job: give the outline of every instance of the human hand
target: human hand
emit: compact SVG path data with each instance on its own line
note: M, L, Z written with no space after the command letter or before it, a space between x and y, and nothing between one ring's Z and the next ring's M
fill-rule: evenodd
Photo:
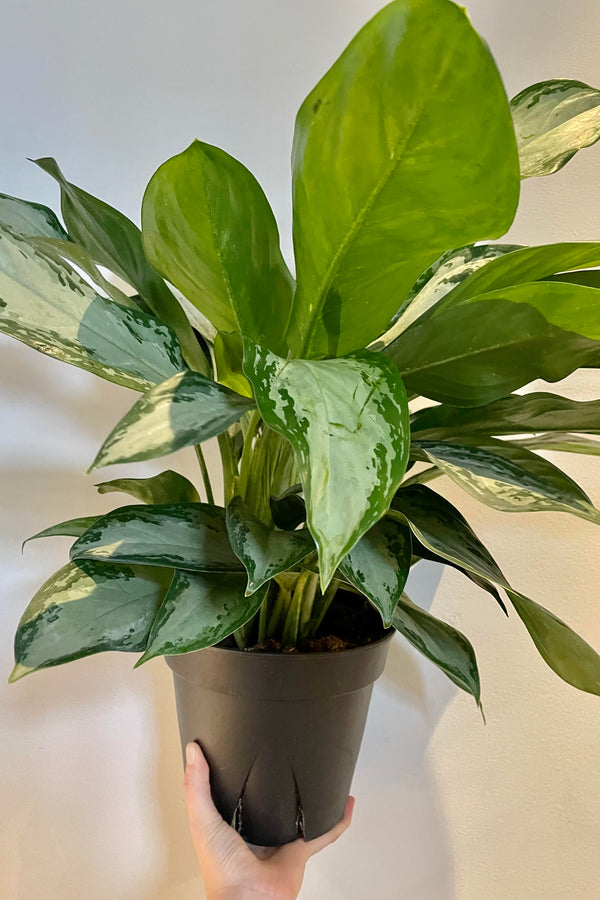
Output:
M191 742L186 747L185 794L192 836L204 881L207 900L295 900L299 893L308 859L336 840L350 826L355 798L349 797L342 820L326 834L310 841L300 839L277 848L250 848L239 834L223 820L213 803L210 790L209 766L198 744Z

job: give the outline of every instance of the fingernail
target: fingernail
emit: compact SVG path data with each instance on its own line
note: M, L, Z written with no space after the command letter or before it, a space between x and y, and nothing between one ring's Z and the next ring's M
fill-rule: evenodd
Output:
M198 760L198 745L194 742L188 742L185 749L186 759L186 765L191 766L195 765Z

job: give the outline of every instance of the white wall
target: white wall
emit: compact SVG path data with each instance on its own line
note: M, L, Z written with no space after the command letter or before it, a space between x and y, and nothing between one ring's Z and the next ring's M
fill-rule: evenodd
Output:
M339 844L312 862L302 896L309 900L397 900L596 900L600 894L600 700L569 688L544 666L516 618L506 619L488 596L449 569L438 586L436 572L428 568L413 581L413 598L468 633L478 653L488 725L484 727L473 703L397 639L385 674L377 686L354 788L358 799L355 824ZM196 136L218 144L244 160L267 188L289 248L288 156L295 108L355 30L381 5L377 0L169 0L105 0L104 4L4 0L0 58L3 130L0 191L57 205L54 185L23 158L55 154L68 177L137 218L142 189L156 166ZM167 667L158 659L133 674L128 655L96 656L1 688L0 896L9 900L191 900L203 894L186 827L174 706ZM0 342L1 443L2 673L11 670L11 635L23 608L43 579L66 560L67 540L56 539L19 550L23 538L60 519L107 510L116 498L96 496L92 482L123 473L151 474L165 463L107 470L95 479L82 475L106 433L133 401L130 393L3 338ZM440 480L439 489L462 509L517 585L557 612L600 649L598 602L600 533L589 523L562 515L494 513ZM511 94L535 80L564 75L599 84L600 5L592 0L471 0L471 17L493 48ZM525 183L521 211L510 238L529 243L560 239L599 239L599 149L581 154L559 175ZM574 455L559 461L600 505L600 462ZM559 386L569 396L586 400L598 395L599 376L585 372ZM189 476L195 471L191 452L167 461Z

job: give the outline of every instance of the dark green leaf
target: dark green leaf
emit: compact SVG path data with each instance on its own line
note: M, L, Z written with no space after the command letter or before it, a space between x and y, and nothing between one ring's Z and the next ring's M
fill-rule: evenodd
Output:
M165 455L187 446L198 444L222 432L246 412L254 407L253 401L234 393L225 387L196 372L187 371L178 374L153 388L142 396L116 426L105 441L91 467L93 469L111 464L151 459Z
M244 565L248 574L247 595L252 594L273 577L293 567L314 550L314 542L311 535L307 530L293 531L282 531L269 528L254 515L241 497L235 496L227 507L226 520L230 543L234 552Z
M494 559L472 530L463 516L450 502L424 485L413 485L399 490L393 500L389 514L395 518L401 515L401 521L407 521L416 538L426 547L443 558L492 583L505 588L510 587Z
M362 29L302 104L297 117L293 151L294 237L298 284L290 332L290 347L299 356L345 355L382 333L419 275L447 249L503 235L513 220L518 198L518 156L508 102L492 57L460 8L447 0L397 0L386 6Z
M279 528L286 530L295 530L297 526L306 521L306 508L303 497L301 496L302 486L297 484L280 496L270 498L270 509L274 524Z
M437 440L481 433L492 435L517 434L545 431L574 431L600 434L600 400L578 401L545 392L535 392L525 395L510 395L482 407L464 408L443 404L418 411L411 418L411 432L419 439Z
M0 193L0 222L7 226L13 231L28 237L43 237L64 240L69 240L68 236L55 214L51 209L40 204L24 200Z
M98 518L98 516L92 516L88 517L80 517L65 521L49 527L33 535L24 541L22 547L24 547L29 541L45 537L54 536L67 536L78 537L84 533Z
M320 570L323 590L327 587L340 561L385 512L404 474L408 457L408 407L404 387L397 371L383 355L363 351L343 359L316 361L297 359L285 360L247 341L244 369L253 386L259 410L266 424L289 440L294 449L306 500L308 525L319 550Z
M578 368L600 366L600 306L597 289L556 282L536 282L507 288L447 306L440 304L403 332L385 351L396 362L408 389L433 399L461 406L479 406L489 403L538 378L559 381Z
M480 707L480 679L475 655L472 645L462 633L414 604L404 593L394 612L392 624L414 647L437 666L459 687L472 695Z
M66 262L61 264L55 257L36 247L27 239L0 225L0 331L12 336L45 354L87 370L108 380L138 390L143 390L181 370L183 366L178 344L171 331L152 317L136 310L128 309L99 296Z
M147 504L158 504L188 502L196 502L200 500L197 490L191 482L181 474L171 470L167 470L155 476L144 478L121 478L98 484L96 486L100 494L115 492L121 492L126 493Z
M194 503L180 503L148 506L140 505L124 506L101 517L76 541L71 550L71 559L91 559L183 568L195 571L217 572L240 571L243 567L231 549L225 523L225 510L208 504Z
M538 651L546 662L560 678L580 690L600 696L600 656L579 636L551 612L518 592L508 590L508 594L516 610L526 627Z
M39 589L20 620L15 639L15 667L9 680L13 682L35 670L57 665L103 651L117 650L133 652L144 650L151 624L161 604L171 573L157 568L121 566L87 561L68 564L57 572Z
M217 644L251 619L259 609L267 593L268 585L264 586L248 598L244 593L246 578L244 574L200 574L187 571L177 571L170 588L152 626L145 653L136 665L160 655L186 653Z
M194 369L209 374L207 363L183 310L162 279L151 267L144 254L140 230L123 214L66 180L54 159L44 158L33 161L59 183L61 190L61 210L70 236L86 250L95 261L121 277L135 288L146 302L153 313L176 334L188 363Z
M242 164L221 149L195 140L186 150L164 163L153 176L146 190L142 210L142 224L144 247L153 266L187 296L220 332L237 331L279 352L285 353L284 334L291 306L293 281L280 252L277 226L267 199L255 178Z
M512 512L551 511L568 512L600 524L600 512L593 507L589 498L577 484L553 464L524 447L481 435L470 439L465 437L451 442L419 441L414 444L424 452L428 460L432 462L468 493L495 509Z
M521 178L553 174L561 168L581 149L593 145L600 137L600 91L578 81L562 79L552 79L527 87L511 100L511 109L519 147Z
M392 625L392 617L402 594L410 570L411 558L411 535L408 527L392 519L384 518L375 524L355 545L340 563L340 569L345 578L370 600L381 616L385 627Z

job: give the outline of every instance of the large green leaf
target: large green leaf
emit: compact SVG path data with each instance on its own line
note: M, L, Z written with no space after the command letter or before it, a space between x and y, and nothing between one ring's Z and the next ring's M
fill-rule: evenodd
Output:
M524 447L482 435L471 439L464 437L451 442L431 441L419 441L414 444L423 451L427 459L435 464L466 492L495 509L510 512L555 511L568 512L600 524L600 511L595 509L586 493L570 478L550 462Z
M592 145L600 139L600 91L580 81L561 79L552 79L527 87L511 100L511 109L519 147L521 178L553 174L561 168L581 149Z
M244 565L248 574L247 595L252 594L273 577L289 569L298 563L314 550L314 541L308 530L290 531L283 531L270 528L254 515L241 497L236 495L228 505L226 513L226 521L230 542L234 552Z
M480 707L480 679L474 650L468 639L456 629L415 605L406 594L403 594L394 612L392 623L394 628L398 631L420 652L437 666L459 687L472 695Z
M116 650L134 652L144 650L151 625L163 598L171 573L155 568L108 565L90 561L67 564L48 579L35 595L19 622L15 639L15 667L10 678L13 682L35 670L57 665L103 651Z
M290 345L297 356L345 355L382 333L417 278L444 250L504 234L512 221L518 201L518 158L508 102L492 57L462 9L447 0L396 0L385 7L362 29L302 104L297 118L293 152L294 235L298 285L290 331Z
M237 393L247 397L252 397L252 388L243 373L243 341L241 335L236 332L218 332L214 340L213 349L218 381Z
M243 567L231 549L225 523L225 509L207 504L193 503L137 505L121 507L101 517L76 541L71 550L71 559L90 559L182 568L195 571L216 572L241 571Z
M48 527L26 539L23 543L23 548L29 541L45 537L54 536L65 536L80 537L98 518L98 516L90 516L88 517L80 517L64 521L53 526Z
M432 439L437 440L481 433L492 435L517 434L546 431L574 431L600 434L600 400L578 401L545 392L535 392L525 395L517 394L502 398L482 407L464 408L443 404L420 410L411 417L411 433L419 439Z
M259 411L267 425L290 441L294 449L306 500L308 525L318 547L323 590L327 587L340 561L385 512L404 474L408 457L408 408L405 390L397 371L383 355L362 351L346 358L321 361L293 359L287 361L247 341L244 369L253 386Z
M217 644L251 619L259 609L268 592L268 584L262 587L249 597L244 594L246 575L198 573L186 571L176 571L170 588L152 626L145 653L135 666L159 655L186 653Z
M392 326L371 345L370 349L379 349L388 345L422 315L437 304L466 279L493 260L506 254L521 249L520 245L500 244L484 244L479 245L473 244L444 253L419 277L395 316Z
M121 492L126 493L147 504L158 504L188 502L196 502L200 500L197 490L191 482L181 474L171 470L167 470L154 476L146 478L123 478L101 483L96 485L99 493L104 494L114 492Z
M153 176L145 193L142 210L142 227L144 246L152 265L191 300L219 331L237 331L279 352L285 352L284 334L291 306L293 281L280 252L277 226L267 199L255 178L241 163L219 148L195 140L186 150L164 163Z
M49 208L34 202L26 201L4 194L0 194L0 221L14 231L25 236L40 237L63 240L69 240L68 236L54 212Z
M472 530L463 516L450 502L424 485L416 484L399 490L393 499L389 515L409 524L411 530L421 544L441 557L484 579L504 588L510 587L494 559Z
M542 657L560 678L582 691L600 695L600 656L579 636L574 632L561 620L549 611L522 594L509 589L508 594L519 616L522 620Z
M187 446L198 444L222 432L246 412L254 407L254 402L235 393L197 372L187 371L174 376L145 393L115 427L105 441L92 464L91 469L111 464L151 459L165 455Z
M135 288L146 302L151 311L176 334L188 363L194 369L209 374L207 362L183 310L160 276L151 267L144 253L140 230L123 214L65 179L55 160L51 158L44 158L33 161L59 183L61 191L61 211L70 236L86 250L95 261L121 277Z
M125 308L100 296L71 268L32 244L29 239L12 232L0 224L0 331L12 336L45 354L85 369L108 380L141 391L183 369L179 346L171 331L152 317L140 311Z
M595 288L556 282L534 282L484 294L447 306L443 303L428 312L397 338L385 351L396 363L408 390L442 402L463 406L478 406L489 403L538 378L559 381L578 368L600 366L600 296Z
M342 560L339 567L345 578L370 600L381 616L385 627L392 625L392 617L402 594L410 570L411 558L411 535L407 526L388 518L379 521L362 537Z

